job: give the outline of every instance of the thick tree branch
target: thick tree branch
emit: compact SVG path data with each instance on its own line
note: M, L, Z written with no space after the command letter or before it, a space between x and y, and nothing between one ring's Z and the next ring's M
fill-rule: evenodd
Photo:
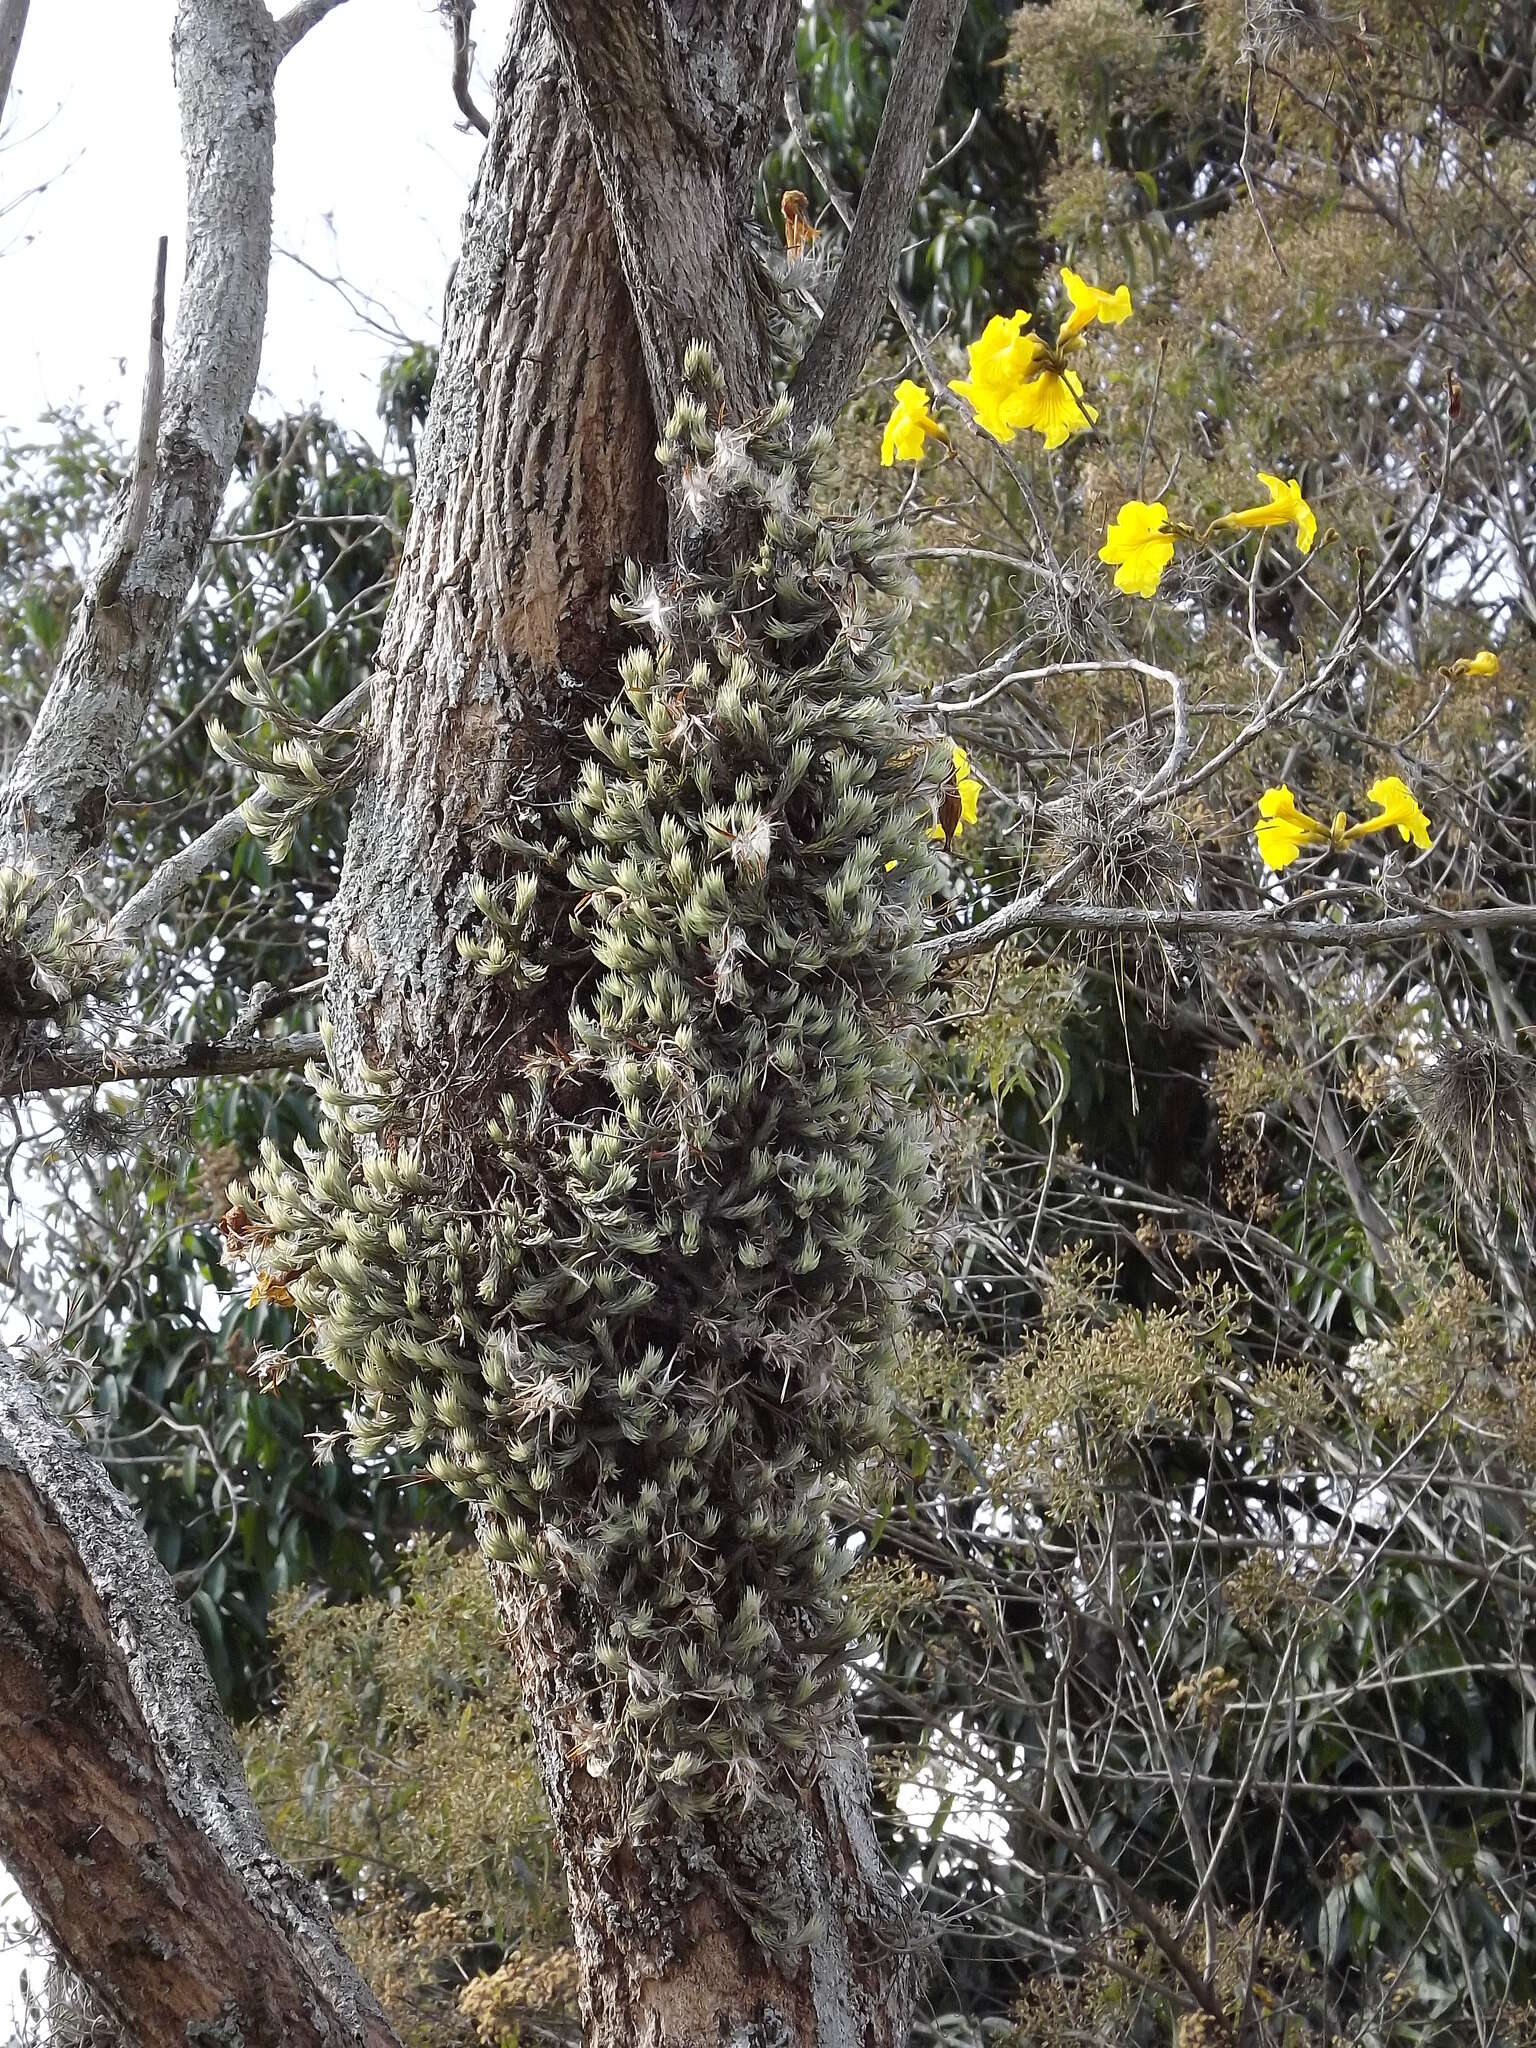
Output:
M3 119L15 65L28 16L30 0L0 0L0 119Z
M705 9L675 0L539 0L588 130L637 319L653 404L664 419L675 397L683 349L694 338L709 342L724 372L730 408L741 417L771 398L773 378L760 282L746 227L751 188L788 63L798 9L793 0L726 0Z
M57 1950L138 2048L184 2048L188 2042L238 2041L252 2048L400 2048L393 2030L338 1943L319 1895L275 1856L250 1797L199 1647L133 1514L85 1448L54 1418L18 1363L0 1354L0 1726L0 1853Z
M1278 944L1362 951L1446 933L1506 929L1536 929L1536 904L1511 903L1461 909L1425 910L1357 920L1288 919L1283 909L1146 911L1116 906L1041 903L1025 897L975 925L938 936L929 945L939 963L990 951L1012 938L1030 932L1086 933L1127 938L1156 937L1170 942L1207 937L1271 940Z
M309 1061L324 1058L324 1044L318 1034L305 1033L276 1038L233 1038L219 1041L185 1042L118 1050L86 1045L51 1045L0 1070L0 1100L62 1088L105 1086L128 1080L169 1080L301 1070Z
M262 0L180 0L172 41L187 177L187 250L148 511L116 593L94 581L81 598L59 666L28 743L0 797L0 860L31 859L48 878L58 878L95 849L126 771L147 704L225 489L252 394L261 348L269 269L274 125L273 80L283 45ZM110 567L137 513L129 497L102 559Z
M288 54L321 21L339 6L344 4L344 0L301 0L301 4L295 6L278 20L276 26L280 59Z
M933 119L965 9L965 0L912 0L856 218L822 318L793 384L798 419L809 424L830 424L840 410L874 342L924 167Z

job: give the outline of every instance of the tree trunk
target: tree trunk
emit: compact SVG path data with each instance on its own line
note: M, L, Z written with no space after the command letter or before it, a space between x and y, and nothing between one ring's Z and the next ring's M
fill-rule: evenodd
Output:
M410 532L375 684L372 757L355 809L333 929L329 997L338 1074L386 1070L397 1098L421 1105L411 1136L430 1175L488 1186L486 1126L505 1087L568 1050L573 986L558 967L508 1001L470 970L459 946L474 920L468 889L497 825L530 842L554 838L551 812L589 750L582 724L614 695L617 653L609 606L623 559L660 560L667 540L646 364L663 374L664 344L642 345L593 148L541 11L529 2L518 9L453 289ZM793 1795L747 1826L696 1824L639 1840L629 1826L626 1789L597 1762L591 1701L576 1676L592 1659L569 1607L500 1566L495 1575L568 1877L591 2048L894 2048L908 2033L920 1974L916 1928L875 1842L866 1761L846 1711L819 1744L785 1762ZM734 219L673 213L665 227L670 262L719 276L712 236L739 228L747 193L737 189ZM770 1883L800 1939L765 1944L752 1902ZM743 381L759 377L763 347L738 338L724 352Z
M176 624L229 479L259 366L269 273L276 71L289 42L260 0L181 0L172 40L187 181L186 260L164 399L148 518L114 594L101 593L93 576L78 603L59 667L29 740L0 796L0 863L28 862L56 882L100 845ZM101 555L112 560L131 506L125 491ZM145 237L145 278L153 244Z
M396 2036L338 1943L320 1897L275 1856L254 1809L199 1646L131 1509L15 1365L0 1357L0 1526L5 1532L0 1584L0 1853L55 1946L137 2048L241 2042L245 2048L400 2048Z

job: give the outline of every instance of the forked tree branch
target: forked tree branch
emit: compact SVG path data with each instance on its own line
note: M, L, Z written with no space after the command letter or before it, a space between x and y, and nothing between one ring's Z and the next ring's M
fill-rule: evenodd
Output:
M536 0L590 137L639 331L654 407L664 420L676 395L683 351L691 340L707 341L720 364L731 409L740 417L767 403L773 394L773 370L763 289L745 228L753 182L788 65L799 10L794 0L716 0L707 8L685 0Z
M280 18L276 24L280 58L287 55L313 28L338 6L344 4L344 0L301 0L298 4Z
M184 2048L188 2042L242 2042L245 2048L400 2048L394 2031L340 1945L318 1893L276 1857L255 1809L197 1641L135 1516L85 1447L53 1415L19 1363L0 1352L0 1726L0 1854L56 1949L137 2048Z
M926 160L930 133L967 0L911 0L867 177L862 190L854 223L821 320L793 383L797 418L807 424L830 424L843 405L875 339Z

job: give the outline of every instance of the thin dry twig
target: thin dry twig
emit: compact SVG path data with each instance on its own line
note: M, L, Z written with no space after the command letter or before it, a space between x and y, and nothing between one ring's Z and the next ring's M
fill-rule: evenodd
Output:
M447 0L443 12L451 30L453 42L452 86L456 103L467 122L483 136L489 137L490 123L473 99L470 84L471 71L476 47L470 35L470 26L476 0Z

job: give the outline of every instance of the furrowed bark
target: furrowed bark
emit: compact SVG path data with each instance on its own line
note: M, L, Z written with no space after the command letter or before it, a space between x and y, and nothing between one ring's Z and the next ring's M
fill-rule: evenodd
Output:
M647 368L670 375L657 328L642 343L598 166L542 8L528 0L517 11L451 298L413 515L374 687L374 722L333 923L329 1001L338 1071L346 1078L362 1059L392 1075L429 1172L473 1179L489 1153L485 1125L522 1059L557 1054L568 1036L573 985L558 972L507 1002L476 981L455 947L466 920L465 880L496 822L513 826L560 800L587 749L581 719L612 696L618 674L609 602L622 559L657 560L666 544ZM824 1756L795 1761L797 1803L750 1829L716 1828L707 1841L627 1837L624 1788L586 1766L589 1704L573 1680L583 1647L559 1602L498 1567L495 1577L566 1868L590 2048L891 2048L907 2036L919 1978L914 1925L877 1849L864 1755L848 1719ZM757 1942L741 1899L768 1871L816 1930L778 1961ZM692 215L693 245L678 247L686 220L670 221L681 295L720 257L708 247L719 219ZM737 380L755 378L753 350L737 349Z
M131 1509L14 1363L0 1356L0 1722L0 1854L51 1941L131 2044L152 2048L239 2042L246 2048L400 2048L394 2032L338 1943L319 1895L275 1856L253 1806L199 1646Z
M262 0L180 0L172 44L187 176L186 264L163 403L154 481L143 529L108 603L92 581L80 600L60 663L32 734L0 799L0 862L31 860L48 878L59 879L99 845L181 608L208 539L234 460L260 359L269 269L274 121L273 83L283 45ZM120 530L134 513L126 495L115 516ZM102 549L102 563L115 564L116 533Z
M668 0L543 0L542 6L591 138L637 320L654 402L659 413L675 396L683 351L690 340L707 340L721 367L729 400L739 414L760 407L772 396L773 376L762 312L763 293L746 229L751 188L786 74L798 9L793 0L735 0L705 8Z

